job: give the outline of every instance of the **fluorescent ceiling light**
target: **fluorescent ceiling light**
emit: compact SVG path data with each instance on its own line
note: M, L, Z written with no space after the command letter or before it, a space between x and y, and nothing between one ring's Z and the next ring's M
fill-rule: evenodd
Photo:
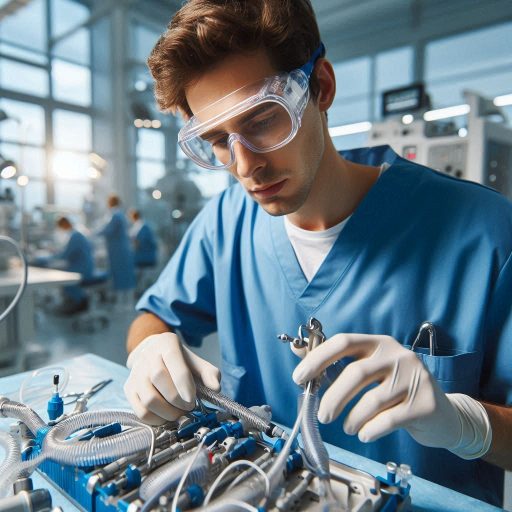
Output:
M373 125L369 122L360 122L356 123L338 126L333 127L329 128L329 133L332 137L336 137L353 134L366 132L370 130Z
M512 105L512 94L508 94L504 95L495 97L493 101L494 105L499 106L503 106Z
M0 175L3 179L9 179L15 176L17 171L16 167L8 162L7 161L7 165L1 170Z
M424 113L423 117L425 121L432 121L437 120L454 117L467 114L470 112L470 107L467 103L462 105L459 105L440 109L432 110Z
M414 119L413 115L409 114L407 114L402 117L402 123L406 125L407 125L411 124L414 120Z
M24 187L28 185L29 181L29 177L25 175L22 175L17 178L17 183L20 187Z

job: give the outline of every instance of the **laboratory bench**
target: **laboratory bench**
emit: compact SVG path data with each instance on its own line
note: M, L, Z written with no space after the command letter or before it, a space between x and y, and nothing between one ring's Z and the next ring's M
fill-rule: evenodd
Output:
M52 288L79 283L82 276L78 273L53 269L28 266L27 283L25 291L16 307L0 326L0 376L23 371L25 367L26 348L29 342L35 341L35 298L38 291L42 290L46 292ZM23 278L23 271L21 267L11 267L0 271L0 312L6 309L19 288Z
M69 375L69 382L64 392L74 392L85 391L103 379L112 379L111 383L89 400L89 409L129 409L123 390L123 385L128 375L128 369L122 366L92 354L85 354L54 365L35 378L41 383L41 378L51 379L52 372L59 367L66 369ZM502 510L483 502L417 477L412 477L410 494L412 502L411 510L418 512L487 512ZM386 470L384 465L331 445L326 445L331 459L367 472L375 476L386 476ZM14 400L19 400L19 390L23 383L27 389L27 378L33 372L26 372L0 378L0 394ZM64 494L39 475L34 475L34 488L46 487L50 489L53 499L53 506L61 506L65 512L82 510L67 500ZM36 394L32 397L28 396L26 403L39 413L41 417L46 418L46 400ZM13 423L14 419L0 419L0 429L8 430L9 424Z

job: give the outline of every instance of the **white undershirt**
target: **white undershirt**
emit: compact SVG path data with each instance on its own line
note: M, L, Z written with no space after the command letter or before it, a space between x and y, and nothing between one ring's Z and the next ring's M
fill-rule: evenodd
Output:
M351 216L348 217L339 223L326 230L318 231L312 231L299 228L289 221L287 215L284 218L284 225L288 236L302 270L308 282L312 280L343 229L347 223ZM379 177L391 166L384 162L381 166Z

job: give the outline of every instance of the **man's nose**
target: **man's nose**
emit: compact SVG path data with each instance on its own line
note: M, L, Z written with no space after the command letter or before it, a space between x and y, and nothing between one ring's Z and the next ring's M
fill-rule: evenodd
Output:
M235 161L234 170L236 177L243 178L249 178L253 176L255 172L265 167L266 163L265 162L264 154L254 152L243 145L240 141L236 141L234 144Z

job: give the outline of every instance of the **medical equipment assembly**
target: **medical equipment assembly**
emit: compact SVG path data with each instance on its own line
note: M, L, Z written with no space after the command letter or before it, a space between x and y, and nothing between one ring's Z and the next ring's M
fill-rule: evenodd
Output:
M308 382L299 397L297 419L290 434L272 422L270 408L265 405L247 408L197 383L197 408L178 419L158 427L151 427L142 423L130 412L111 410L87 410L87 400L110 384L109 378L81 393L59 394L60 375L53 376L53 392L47 408L50 421L46 422L30 407L4 397L0 397L0 416L18 420L9 433L0 431L0 444L7 453L0 466L0 512L51 510L51 497L46 489L33 490L29 476L36 468L65 492L84 510L103 512L120 510L134 512L190 510L225 511L233 510L314 511L398 511L408 509L411 469L405 464L388 463L386 477L375 477L365 472L330 460L319 433L317 415L321 383L318 379ZM280 340L311 350L325 339L320 322L311 317L307 325L300 325L297 338L282 334ZM74 410L64 411L64 404L74 404ZM300 430L302 447L296 438Z

